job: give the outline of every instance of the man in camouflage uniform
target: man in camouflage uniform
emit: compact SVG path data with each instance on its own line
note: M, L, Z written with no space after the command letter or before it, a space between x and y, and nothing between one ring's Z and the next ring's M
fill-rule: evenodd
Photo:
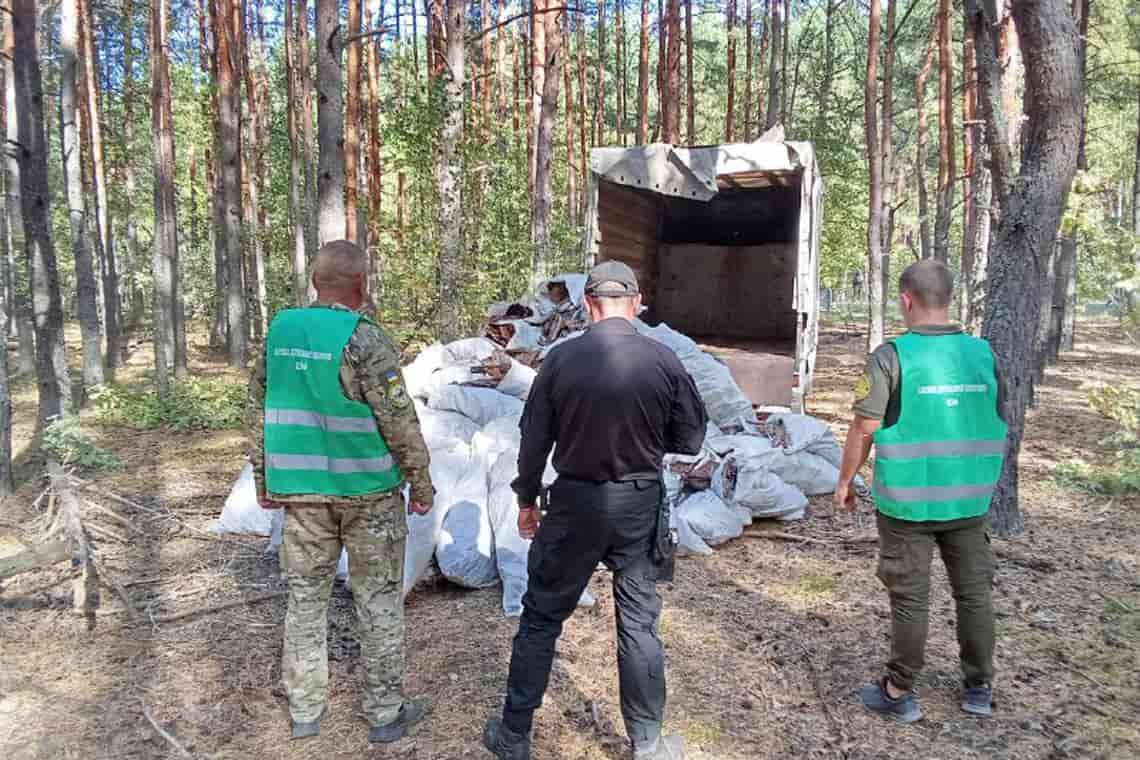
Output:
M310 308L286 310L277 315L250 382L250 437L255 479L262 507L286 509L281 564L289 585L281 675L289 699L293 738L316 737L325 708L328 679L326 628L331 588L342 547L348 551L365 675L363 710L373 743L396 741L424 714L423 705L403 699L405 629L402 592L406 528L401 490L405 481L410 489L409 511L422 515L431 509L433 491L429 476L429 458L411 400L404 390L397 347L380 327L359 313L367 303L367 257L359 247L345 240L324 245L316 259L312 276L318 299ZM329 363L339 357L339 371Z

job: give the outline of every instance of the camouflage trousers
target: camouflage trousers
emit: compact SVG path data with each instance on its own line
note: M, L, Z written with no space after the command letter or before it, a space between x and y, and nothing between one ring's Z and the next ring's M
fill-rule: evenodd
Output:
M403 702L402 683L405 666L405 626L402 590L406 532L403 501L396 491L366 503L286 506L281 566L290 588L284 630L282 677L294 722L318 721L325 708L329 676L327 657L327 613L335 572L342 548L346 547L365 676L362 713L372 727L394 722Z

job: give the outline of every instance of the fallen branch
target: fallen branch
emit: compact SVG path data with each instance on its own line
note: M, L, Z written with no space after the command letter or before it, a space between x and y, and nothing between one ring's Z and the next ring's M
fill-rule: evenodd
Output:
M0 558L0 581L31 570L42 569L72 558L71 544L67 540L54 541L29 548L17 554Z
M158 624L170 623L201 615L209 614L244 605L250 605L277 598L287 595L288 591L275 591L255 596L209 606L151 618L151 622Z
M176 750L180 756L187 758L193 757L190 752L170 734L161 727L153 717L145 703L140 700L145 718L159 735L162 738Z
M1010 563L1019 565L1028 569L1046 573L1051 573L1056 571L1056 566L1051 562L1044 559L1025 556L1005 548L995 547L995 553L997 557Z
M849 741L843 726L835 716L823 691L819 676L810 653L804 644L799 643L802 655L808 667L812 682L813 688L820 703L825 716L837 733L840 743L839 750L841 757L848 758L848 752L845 748Z
M804 543L823 546L833 546L874 544L878 542L878 536L866 536L833 540L826 540L778 531L746 531L741 535L746 538L777 540Z
M125 611L130 619L135 620L139 619L140 614L130 598L126 590L107 570L101 559L97 553L91 552L90 559L96 570L99 580L105 585L112 589L123 603Z
M87 506L101 513L134 533L142 533L143 531L136 525L117 513L93 501L85 499L84 502Z
M77 477L71 474L70 480L82 490L86 490L117 502L121 504L147 513L164 516L170 515L167 511L144 506L136 502L103 489L90 482Z

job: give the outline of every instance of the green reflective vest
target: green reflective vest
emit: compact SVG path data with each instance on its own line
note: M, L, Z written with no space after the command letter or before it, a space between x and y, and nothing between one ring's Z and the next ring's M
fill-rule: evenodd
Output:
M987 342L963 333L944 335L922 335L911 332L893 340L899 357L901 402L898 423L875 432L876 455L872 493L878 510L888 516L909 521L945 521L983 515L988 511L993 493L1001 472L1006 443L1006 425L997 414L997 383L992 352Z
M264 446L267 490L273 494L318 494L348 496L385 492L398 487L404 479L379 430L369 405L348 399L343 392L339 377L342 353L362 316L348 311L319 308L283 310L273 319L266 342L267 386L265 404Z

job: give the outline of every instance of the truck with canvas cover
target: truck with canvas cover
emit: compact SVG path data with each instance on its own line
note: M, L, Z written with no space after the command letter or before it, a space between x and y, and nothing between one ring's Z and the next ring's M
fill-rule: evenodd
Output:
M818 285L822 184L811 143L785 141L778 127L756 142L689 148L660 144L623 148L597 148L591 151L585 257L587 265L610 259L624 261L637 273L647 311L642 317L650 324L664 323L696 340L700 347L724 362L745 394L756 406L788 406L798 410L811 389L818 336Z

